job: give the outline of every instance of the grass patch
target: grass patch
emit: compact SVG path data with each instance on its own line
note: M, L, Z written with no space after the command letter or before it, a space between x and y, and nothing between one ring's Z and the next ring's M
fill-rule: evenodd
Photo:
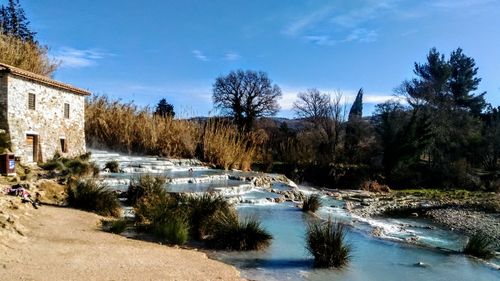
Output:
M235 210L227 213L218 213L215 219L213 228L210 236L207 240L207 244L211 247L216 249L229 250L245 251L262 249L268 246L273 237L261 226L260 221L255 218L251 217L239 220Z
M477 233L469 239L468 244L463 248L463 253L469 255L488 260L495 256L491 240L488 239L488 237L480 233Z
M121 207L118 199L114 192L104 185L96 182L94 179L89 179L85 180L75 181L69 183L67 189L67 201L69 206L75 208L93 212L105 216L119 216Z
M324 222L318 221L309 224L306 234L307 238L306 249L314 256L314 266L320 268L342 267L348 263L351 258L350 254L352 250L351 246L345 242L345 231L344 226L329 219L326 223Z
M319 194L312 194L308 196L307 196L305 200L304 201L303 200L302 211L307 212L311 212L313 213L317 211L322 205L321 198Z
M109 170L109 172L114 173L119 173L120 171L120 166L118 161L110 161L105 164L105 169Z
M239 250L256 250L267 246L272 236L263 229L258 220L251 218L240 221L234 208L219 195L204 194L200 196L184 196L167 193L164 188L160 189L154 180L148 178L149 190L159 189L159 192L146 191L137 197L134 207L137 222L141 224L144 231L151 233L170 244L185 244L189 237L196 240L206 242L208 246L218 249Z
M141 198L149 196L164 196L167 192L166 187L165 189L166 178L161 176L142 175L138 178L132 179L129 185L127 192L127 203L133 206L137 205L136 204Z
M187 198L185 207L187 211L192 237L197 240L201 240L208 234L209 234L214 223L215 216L219 213L226 213L230 211L231 207L227 201L222 196L207 194L206 193L201 196L196 196Z
M99 168L94 162L89 162L90 158L90 152L81 155L74 158L66 158L61 156L57 154L50 160L44 163L40 163L39 166L43 169L47 171L51 171L57 173L58 176L66 180L71 178L84 177L97 176L99 173Z
M121 233L126 229L128 225L128 221L125 219L119 219L117 220L101 220L102 227L104 231L116 234L120 234Z
M187 222L184 218L176 216L172 216L166 221L154 225L153 230L154 234L158 237L165 241L166 243L178 245L182 245L186 243L188 239L189 235L189 226Z
M41 199L42 203L56 204L60 204L66 200L67 196L66 191L66 187L55 182L50 180L44 180L39 184L39 188L41 192L42 190L42 197Z

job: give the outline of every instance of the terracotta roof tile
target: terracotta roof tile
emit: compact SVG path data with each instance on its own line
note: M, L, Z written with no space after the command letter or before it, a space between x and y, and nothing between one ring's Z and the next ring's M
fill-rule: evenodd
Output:
M74 87L70 85L57 81L51 79L47 77L30 72L4 63L0 63L0 71L6 72L18 76L28 79L36 81L43 84L58 88L63 89L76 94L83 95L88 95L92 94L88 91Z

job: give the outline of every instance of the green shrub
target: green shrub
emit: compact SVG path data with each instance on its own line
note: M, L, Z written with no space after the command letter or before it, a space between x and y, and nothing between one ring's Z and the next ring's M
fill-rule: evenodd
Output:
M110 161L105 164L105 169L107 169L112 173L118 173L120 172L120 168L119 163L118 161Z
M122 233L125 230L128 225L128 221L125 219L120 219L116 220L101 220L103 230L107 232L118 234Z
M187 242L189 230L189 225L187 222L186 208L180 206L181 197L167 193L159 177L142 177L142 185L131 185L137 193L134 193L134 209L137 222L141 223L144 231L151 232L167 243L172 244L177 244L181 245ZM137 182L141 182L140 178Z
M97 176L99 172L99 168L97 167L95 163L84 160L77 158L73 159L70 159L66 161L63 162L64 167L65 167L61 174L64 176L71 177L93 176Z
M477 233L470 238L467 244L463 249L463 253L480 258L485 259L492 259L495 255L493 249L491 240L486 236L480 233Z
M127 203L133 206L135 206L138 200L145 196L153 195L157 195L161 196L166 194L167 192L165 185L166 180L165 177L148 175L142 175L136 179L132 179L129 185L127 192Z
M215 217L213 228L210 235L207 240L208 246L217 249L242 251L257 250L267 247L272 239L272 235L262 228L259 221L255 218L250 217L240 221L234 209L232 211L225 213L218 213Z
M315 267L324 268L337 267L341 267L347 264L350 260L351 246L345 242L345 230L343 225L329 220L325 223L319 221L309 224L306 235L307 235L307 243L306 248L314 256L314 263Z
M313 213L317 211L322 205L321 199L319 195L317 194L310 194L303 202L302 211L307 212L311 212Z
M153 226L153 230L156 235L160 238L166 242L170 244L182 245L186 243L188 239L189 226L185 219L176 216L172 216L168 221L162 222L157 224Z
M208 234L214 223L213 221L216 214L229 212L231 208L230 204L220 195L203 194L202 196L197 196L189 197L186 201L187 212L191 229L191 234L194 239L202 240L204 236Z
M74 181L69 183L67 190L67 201L69 206L75 208L93 212L105 216L120 216L120 204L118 199L114 192L109 189L105 185L98 183L93 179L88 179L76 182Z
M39 166L43 169L49 171L60 171L64 169L64 165L63 164L59 159L54 157L54 158L44 163L40 163Z
M74 158L67 158L63 157L57 152L52 159L44 163L39 164L42 169L49 171L59 172L60 176L66 179L73 177L92 176L97 176L99 173L99 168L94 162L89 162L90 156L90 152L81 155Z

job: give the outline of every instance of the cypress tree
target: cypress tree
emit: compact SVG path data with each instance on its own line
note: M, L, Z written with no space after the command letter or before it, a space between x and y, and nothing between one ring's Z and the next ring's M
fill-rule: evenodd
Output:
M363 88L361 88L358 92L355 100L350 110L349 115L349 120L350 120L355 117L357 117L361 118L362 117L362 113L363 105L362 107L363 92Z

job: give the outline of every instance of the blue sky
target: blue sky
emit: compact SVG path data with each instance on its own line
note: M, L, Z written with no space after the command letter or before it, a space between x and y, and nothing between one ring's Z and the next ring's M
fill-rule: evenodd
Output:
M211 88L216 77L235 69L263 70L282 88L284 95L279 116L292 117L291 106L298 92L314 87L329 93L341 91L349 102L361 86L365 91L365 116L372 112L374 104L390 99L394 89L405 79L411 78L414 61L423 62L428 51L433 47L446 54L461 46L466 55L475 58L482 80L479 90L488 92L486 100L496 106L500 105L500 0L445 0L423 1L404 0L296 1L235 1L77 0L67 1L53 0L21 1L34 31L38 31L38 41L50 46L52 56L62 61L61 67L55 75L56 79L102 94L143 105L153 105L164 96L181 115L212 115Z

